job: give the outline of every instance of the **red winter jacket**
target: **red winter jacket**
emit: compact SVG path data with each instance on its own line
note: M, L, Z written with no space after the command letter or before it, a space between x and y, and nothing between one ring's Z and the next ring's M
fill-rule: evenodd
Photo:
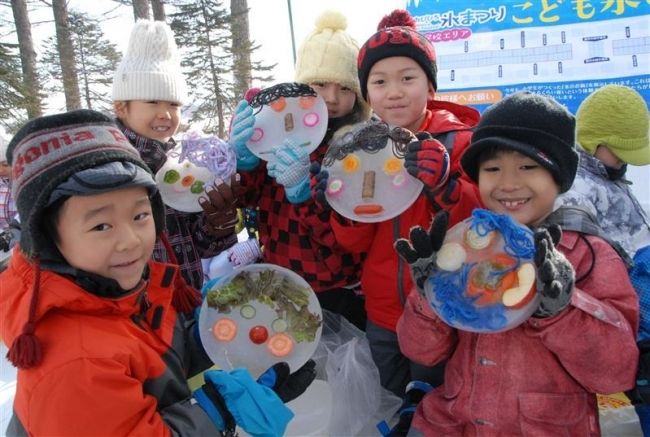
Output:
M192 400L186 378L212 365L195 338L191 325L171 305L174 280L178 267L150 261L149 266L149 279L144 285L122 296L113 298L101 297L78 286L73 280L50 271L41 271L39 296L34 318L36 335L42 346L42 361L33 368L18 369L14 413L7 435L67 436L80 435L97 435L116 436L125 435L158 436L185 435L219 435L219 431L201 407ZM0 313L2 339L10 345L21 332L28 316L28 308L33 294L34 268L16 246L13 252L8 269L0 274Z
M600 434L596 393L608 394L623 391L634 386L638 351L635 340L639 319L639 305L637 296L628 278L626 267L614 250L603 240L594 236L586 236L587 243L577 232L565 231L558 247L575 268L577 278L587 276L576 284L571 305L556 316L544 319L531 318L518 327L500 333L480 334L453 329L441 321L417 292L412 293L397 328L401 351L412 360L429 366L448 358L444 385L428 394L418 406L412 426L425 436L511 436L524 435L547 436L596 436Z
M395 332L397 321L402 313L405 300L413 285L408 266L397 254L393 247L394 242L399 238L407 238L411 227L419 224L427 230L438 207L432 204L428 197L424 193L406 210L394 219L378 223L343 223L333 213L330 220L338 242L350 251L358 253L367 252L367 257L364 263L361 278L362 290L366 297L366 309L370 322ZM450 176L457 184L454 203L450 208L450 226L470 216L473 209L480 205L478 189L460 170L460 156L469 144L471 137L471 129L478 122L479 113L472 108L446 102L433 100L428 106L426 117L419 131L426 131L440 138L443 143L451 140L453 146L450 156ZM446 134L452 136L445 139Z

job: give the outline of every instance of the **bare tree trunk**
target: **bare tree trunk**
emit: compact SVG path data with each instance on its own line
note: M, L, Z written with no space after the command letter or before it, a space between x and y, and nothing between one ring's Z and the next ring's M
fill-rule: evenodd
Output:
M166 17L164 5L164 1L162 0L151 0L151 4L153 12L154 20L157 21L161 21L165 22L166 21Z
M25 0L11 0L11 3L17 35L22 68L23 80L28 100L27 108L28 118L34 118L42 115L42 104L40 92L40 85L36 69L36 54L34 49L31 31L31 25L28 14Z
M205 28L206 43L210 65L210 72L212 77L215 94L217 109L218 130L217 134L219 138L224 138L225 134L224 121L224 109L223 94L222 92L216 65L215 66L212 50L212 42L208 30ZM204 0L201 0L202 12L203 10L204 23L207 22L206 16L207 16L206 6Z
M149 0L133 0L134 19L137 21L139 19L145 19L150 20Z
M230 0L230 6L232 22L231 28L232 38L232 46L234 77L235 82L234 87L234 94L236 98L242 98L247 90L251 87L252 81L250 50L251 44L250 40L248 10L247 0Z
M64 92L66 101L66 110L81 109L79 88L77 75L74 49L70 33L66 1L64 0L52 0L52 6L56 27L56 36L63 79Z

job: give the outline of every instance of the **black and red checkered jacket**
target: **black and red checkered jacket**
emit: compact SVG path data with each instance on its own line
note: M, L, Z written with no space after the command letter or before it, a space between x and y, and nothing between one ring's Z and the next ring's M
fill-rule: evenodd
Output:
M207 234L204 230L205 225L203 213L187 213L165 206L165 218L167 235L179 264L182 275L189 284L198 290L202 287L204 277L201 258L209 258L218 254L236 243L238 238L235 233L227 237L217 239ZM118 119L116 123L131 143L138 151L142 159L155 174L160 169L167 159L166 153L176 145L173 139L164 144L158 141L144 137L129 129ZM163 245L159 239L154 246L153 259L160 262L167 263L171 262Z
M325 291L359 283L362 255L349 253L336 242L330 223L330 212L315 202L311 198L300 204L291 204L286 197L284 187L267 175L266 162L262 161L256 169L250 172L241 172L242 184L246 189L245 202L247 206L257 206L259 210L258 214L259 236L263 248L263 260L292 270L304 278L316 292ZM323 143L310 155L311 162L321 162L328 146Z

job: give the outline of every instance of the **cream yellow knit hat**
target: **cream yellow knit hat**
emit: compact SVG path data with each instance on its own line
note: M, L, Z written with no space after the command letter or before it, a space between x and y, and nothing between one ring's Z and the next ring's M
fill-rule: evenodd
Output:
M298 53L295 71L295 81L307 84L315 82L333 82L349 88L356 93L358 102L365 109L366 104L361 95L357 69L357 58L359 50L357 42L346 32L347 26L347 18L340 13L330 10L322 13L315 21L316 28L304 41Z

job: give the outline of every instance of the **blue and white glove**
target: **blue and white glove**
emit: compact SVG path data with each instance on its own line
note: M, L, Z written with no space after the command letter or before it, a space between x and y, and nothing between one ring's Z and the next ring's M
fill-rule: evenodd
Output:
M282 400L274 390L253 380L249 372L245 369L237 369L231 372L227 372L220 370L211 370L204 372L205 384L193 393L195 399L219 430L228 435L234 435L235 429L237 425L253 437L273 437L283 435L288 423L293 417L291 410L285 406Z
M290 140L286 139L281 145L275 147L271 150L273 157L267 166L268 175L275 178L278 183L284 186L287 198L292 203L297 204L305 201L310 198L309 176L310 178L309 170L310 164L309 155L304 148Z
M255 169L260 164L260 159L254 155L246 145L253 135L254 131L255 117L252 108L246 100L241 100L236 107L234 115L231 124L229 142L234 148L237 156L237 170L248 171Z

